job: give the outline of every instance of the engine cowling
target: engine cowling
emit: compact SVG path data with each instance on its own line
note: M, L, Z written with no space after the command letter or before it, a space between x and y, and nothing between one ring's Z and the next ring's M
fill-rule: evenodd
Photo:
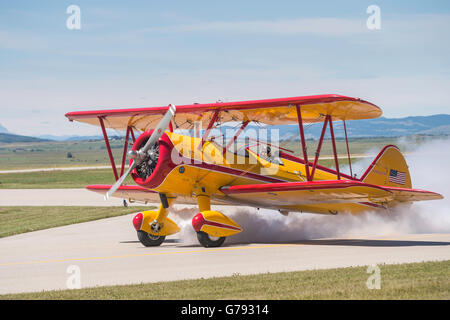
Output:
M169 172L177 166L171 161L171 153L173 148L173 144L167 134L164 133L158 141L148 152L148 157L138 166L131 172L131 176L136 183L144 187L151 188L155 188L161 184ZM132 148L133 151L137 151L144 146L152 134L153 130L149 130L141 134L136 140ZM130 160L130 166L132 161Z

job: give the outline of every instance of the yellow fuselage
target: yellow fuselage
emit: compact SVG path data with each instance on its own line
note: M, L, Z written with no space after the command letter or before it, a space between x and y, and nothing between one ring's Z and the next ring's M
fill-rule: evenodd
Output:
M282 164L271 162L251 151L242 150L239 154L228 150L224 151L222 146L210 141L205 141L201 147L202 139L168 132L167 134L174 146L172 153L172 160L176 165L166 176L162 182L151 190L174 196L195 197L199 195L207 195L213 200L221 202L237 204L233 201L230 201L224 193L219 190L222 186L245 185L280 182L306 182L306 166L302 163L282 158ZM334 204L325 203L318 205L299 205L282 207L288 211L296 211L320 213L330 213L346 211L354 213L367 210L367 206L363 204L338 203ZM319 169L315 170L314 181L321 180L336 180L338 175ZM248 203L243 202L242 205L258 206L254 203Z

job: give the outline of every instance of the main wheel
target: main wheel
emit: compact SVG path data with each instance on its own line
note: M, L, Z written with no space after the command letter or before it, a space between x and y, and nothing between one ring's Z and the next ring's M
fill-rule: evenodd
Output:
M224 242L226 237L215 237L207 234L207 233L200 231L198 232L197 233L197 237L201 245L205 247L217 247L221 246Z
M153 246L157 246L161 245L164 241L165 240L165 236L157 236L153 235L141 230L140 229L137 233L138 238L143 245L147 247Z

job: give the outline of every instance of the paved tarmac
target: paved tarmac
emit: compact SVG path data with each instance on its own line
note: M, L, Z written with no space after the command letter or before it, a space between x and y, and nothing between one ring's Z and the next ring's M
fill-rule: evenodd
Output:
M414 262L450 259L450 234L408 234L393 236L373 236L350 238L317 239L304 241L252 243L233 243L231 238L225 242L225 246L218 248L202 248L192 237L182 233L167 238L161 247L145 247L137 240L136 233L131 224L132 215L117 217L21 234L0 239L0 294L59 289L67 289L75 270L79 270L81 287L153 282L222 276L229 276L236 273L247 274L370 265L374 264Z

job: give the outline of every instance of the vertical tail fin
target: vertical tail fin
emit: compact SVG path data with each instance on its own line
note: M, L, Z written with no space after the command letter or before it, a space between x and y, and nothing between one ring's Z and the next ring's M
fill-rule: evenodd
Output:
M411 188L412 186L409 170L405 160L398 147L391 145L386 145L380 152L368 168L361 178L361 181L366 183L384 186L400 187L405 188Z

